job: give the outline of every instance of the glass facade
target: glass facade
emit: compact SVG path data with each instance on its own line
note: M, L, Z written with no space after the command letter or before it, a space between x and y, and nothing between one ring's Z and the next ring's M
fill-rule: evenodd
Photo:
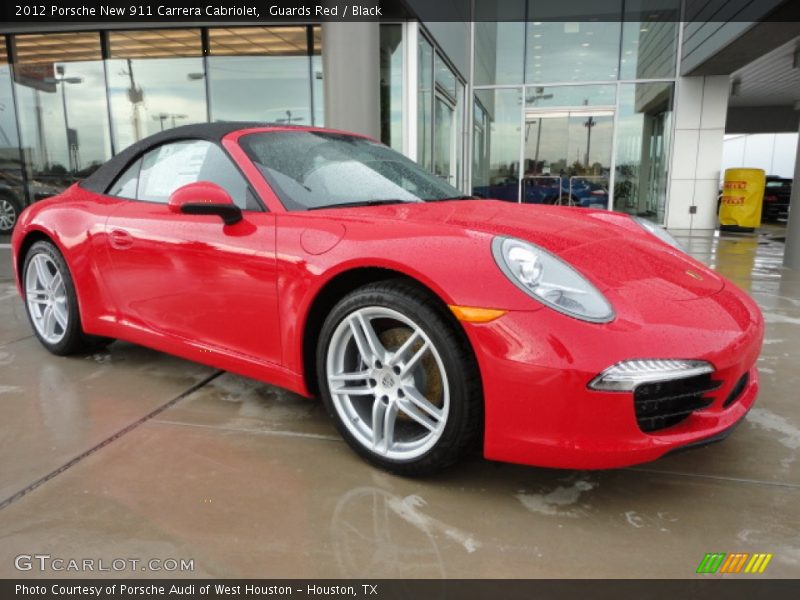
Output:
M671 83L621 84L618 119L616 153L616 172L614 192L616 210L645 217L660 223L664 222L665 202L667 190L667 161L669 154L672 126L673 87Z
M473 141L473 166L472 181L474 194L485 197L516 201L519 196L520 170L520 147L522 92L521 88L500 88L493 90L478 90L475 95L475 112L480 113L481 129L479 145L477 135Z
M480 21L475 23L474 30L474 82L475 86L490 85L521 84L524 79L524 63L521 59L525 54L525 23L513 22Z
M532 22L527 24L526 43L527 55L525 62L526 83L546 82L602 81L616 80L619 73L619 58L621 22Z
M121 149L143 138L168 128L186 124L204 122L207 116L202 42L200 29L177 29L113 32L108 34L110 57L107 65L109 98L111 110L112 130L115 147Z
M387 145L415 156L417 163L466 192L510 201L615 208L663 222L667 188L679 23L649 9L652 0L620 0L619 22L479 21L472 24L472 86L422 25L381 23L379 36L380 138ZM153 133L183 124L211 121L249 120L324 126L321 25L286 25L282 26L206 27L15 35L6 37L12 60L0 53L0 230L4 197L18 206L57 193L130 144ZM539 5L529 0L519 0L520 10L531 16ZM496 10L491 0L475 0L477 13ZM408 48L404 32L417 26L416 48ZM415 117L404 114L404 106L416 99ZM659 6L677 5L679 0L659 0ZM416 138L415 148L406 148L404 140Z
M313 104L312 57L310 53L307 27L265 28L237 28L209 30L209 56L207 61L209 82L209 105L211 121L256 120L283 123L313 125L317 121Z
M298 26L152 29L125 31L23 34L0 38L13 49L9 62L5 43L0 44L0 231L4 231L4 207L14 204L14 215L27 203L55 194L87 175L121 149L158 131L185 124L212 121L244 120L323 125L324 111L320 25Z
M431 170L433 164L432 160L433 108L433 87L434 83L433 68L433 45L424 37L419 40L417 59L417 70L418 74L417 85L417 162L425 168Z
M419 41L417 70L418 76L417 162L454 186L460 188L464 186L463 175L464 121L465 85L445 59L440 49L434 47L429 40L422 36Z
M404 76L402 26L398 24L380 25L380 89L381 141L398 151L403 151L403 86Z
M524 8L527 22L476 22L473 26L474 91L471 136L472 191L476 194L520 202L611 208L641 215L659 222L664 220L672 123L672 98L677 71L678 24L675 19L680 1L664 0L656 5L650 0L619 0L619 20L569 22L535 21L536 11L546 10L541 3L528 0ZM475 0L478 13L491 10L491 0Z
M13 66L14 86L24 172L28 197L33 201L53 194L88 174L111 156L111 147L100 36L96 33L66 33L68 34L20 35L13 39L16 61Z

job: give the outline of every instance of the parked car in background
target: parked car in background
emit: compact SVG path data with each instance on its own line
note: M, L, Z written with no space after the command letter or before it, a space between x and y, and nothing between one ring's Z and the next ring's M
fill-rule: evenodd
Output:
M538 176L526 176L522 182L522 203L570 206L578 206L586 208L607 208L609 195L606 187L599 182L580 177ZM479 186L474 188L474 194L482 198L491 198L516 202L518 193L518 181L514 179L508 179L489 186Z
M0 183L0 235L5 234L10 234L13 229L22 208L22 204L15 193L14 190Z
M781 221L785 221L788 217L788 213L790 201L792 184L792 180L775 176L768 176L766 180L762 213L762 221L768 221L772 222Z

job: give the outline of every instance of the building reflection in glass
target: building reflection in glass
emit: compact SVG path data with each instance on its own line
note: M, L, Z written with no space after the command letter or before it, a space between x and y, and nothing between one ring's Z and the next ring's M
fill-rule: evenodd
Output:
M517 201L519 196L519 176L522 92L520 88L503 88L492 90L480 90L475 93L475 112L474 128L480 127L480 133L473 141L473 171L472 175L473 193L488 198Z
M321 98L315 98L313 82L316 77L309 50L309 27L260 27L218 28L209 30L209 50L208 67L210 112L212 121L252 120L278 123L311 125L317 124L316 107Z
M402 151L403 113L402 107L403 101L403 54L402 27L398 24L382 24L380 28L380 63L381 141L398 151Z
M69 33L65 34L21 35L13 37L17 60L12 71L17 101L21 152L27 179L29 200L37 200L57 193L75 181L85 177L111 156L104 74L99 33Z
M157 132L180 125L205 122L207 118L205 80L200 29L152 30L109 32L108 37L110 58L107 62L108 90L112 119L111 127L116 152L137 141Z
M659 223L663 223L667 192L668 166L672 112L673 83L659 83L621 84L617 131L614 209L647 218Z

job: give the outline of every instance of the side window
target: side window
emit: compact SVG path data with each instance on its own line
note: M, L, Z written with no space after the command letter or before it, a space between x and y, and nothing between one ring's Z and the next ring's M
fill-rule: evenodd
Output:
M129 199L136 199L137 195L137 188L140 169L142 161L143 160L139 159L120 175L113 185L109 188L108 195Z
M259 208L249 191L249 186L244 178L221 148L209 142L197 140L177 142L163 145L145 154L141 162L137 198L144 201L166 203L170 195L181 186L198 181L209 181L221 186L230 194L235 204L243 209L258 210Z

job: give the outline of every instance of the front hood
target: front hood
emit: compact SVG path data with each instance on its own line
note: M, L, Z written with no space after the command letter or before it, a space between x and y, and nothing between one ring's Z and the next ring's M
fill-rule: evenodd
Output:
M477 232L520 238L540 246L568 262L604 292L611 290L644 298L655 296L664 299L684 301L713 295L724 287L724 280L699 262L663 243L637 225L626 215L605 211L482 200L392 205L347 209L348 216L387 218L427 224L443 224Z

